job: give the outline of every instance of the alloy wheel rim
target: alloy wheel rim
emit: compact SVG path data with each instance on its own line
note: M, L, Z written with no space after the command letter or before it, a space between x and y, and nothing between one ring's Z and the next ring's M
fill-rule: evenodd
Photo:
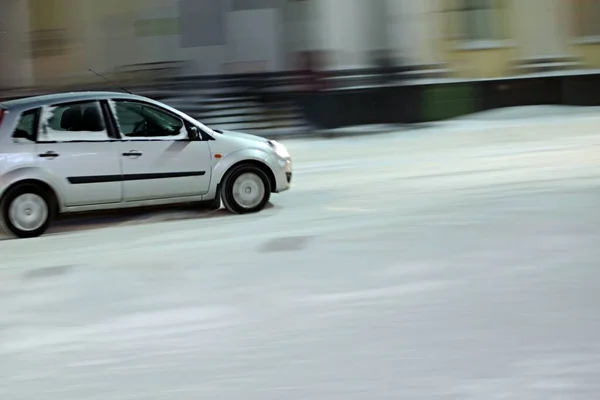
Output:
M48 217L48 206L45 200L39 195L32 193L28 193L17 196L11 203L8 214L9 219L13 226L22 231L29 232L39 229L46 221Z
M237 204L246 209L251 209L258 206L264 198L265 192L265 185L261 178L257 175L253 173L243 173L234 181L233 188L233 197Z

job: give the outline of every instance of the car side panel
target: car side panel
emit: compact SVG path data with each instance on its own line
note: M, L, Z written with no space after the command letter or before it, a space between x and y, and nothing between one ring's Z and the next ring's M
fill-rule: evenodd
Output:
M119 142L113 141L105 142L74 142L52 143L37 143L35 151L38 166L52 176L52 180L63 194L65 206L73 206L112 203L122 202L123 188ZM47 152L55 152L60 155L55 158L38 157Z
M64 196L62 191L59 187L60 183L58 179L47 172L39 168L36 155L36 144L32 141L24 139L12 139L12 133L15 128L18 121L19 113L11 111L3 122L0 130L2 135L0 159L0 196L3 196L7 189L20 182L27 180L36 180L44 183L51 187L55 193L60 206L62 209Z
M202 141L170 140L138 140L134 141L124 141L120 144L122 153L126 154L133 151L143 155L139 157L123 157L122 161L123 177L123 197L125 201L138 201L189 196L196 196L205 194L208 190L211 177L210 162L211 155L207 142Z

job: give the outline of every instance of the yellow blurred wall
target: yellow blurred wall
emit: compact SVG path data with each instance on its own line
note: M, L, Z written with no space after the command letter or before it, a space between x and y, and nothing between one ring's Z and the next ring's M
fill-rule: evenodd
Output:
M46 85L55 84L59 79L62 84L77 83L97 80L96 76L91 76L88 70L86 51L102 51L95 47L94 37L89 37L96 35L92 28L106 17L112 15L131 13L153 2L148 0L28 0L30 16L30 29L33 35L33 47L46 50L38 52L33 51L32 69L35 83L39 85ZM58 37L62 40L54 41L47 40L52 36ZM95 48L89 48L91 44ZM36 41L37 36L40 40Z
M579 58L581 58L584 68L589 68L600 69L600 39L598 42L594 42L586 43L583 41L579 43L576 41L570 46L573 53Z
M515 1L507 0L497 3L503 5L494 12L493 29L495 40L475 41L466 41L462 34L465 27L464 15L459 12L465 5L463 0L440 0L438 4L440 8L438 12L434 14L432 23L437 24L443 28L435 50L440 54L441 61L446 63L454 76L464 78L484 78L499 77L509 75L512 62L517 58L517 50L511 34L514 30L514 24L511 16L515 11Z
M488 78L514 75L513 67L515 62L528 58L545 57L571 57L579 61L582 68L600 68L600 37L590 38L576 38L573 27L578 23L575 10L578 0L500 0L495 3L500 6L494 16L493 27L497 35L496 40L468 43L459 34L465 22L457 12L451 12L465 6L464 0L438 0L439 11L431 16L431 23L444 27L436 46L436 50L442 62L446 63L455 76L465 78Z
M588 18L592 15L586 7L593 6L597 0L579 0L562 3L564 7L563 12L568 15L569 23L567 31L571 37L569 44L569 51L582 60L584 68L596 68L600 69L600 21L597 22L597 36L585 37L578 37L581 30L579 26L583 18Z
M32 65L34 80L37 85L50 85L58 79L66 79L75 74L80 66L77 32L77 2L73 0L29 0L30 18L30 27L32 43Z

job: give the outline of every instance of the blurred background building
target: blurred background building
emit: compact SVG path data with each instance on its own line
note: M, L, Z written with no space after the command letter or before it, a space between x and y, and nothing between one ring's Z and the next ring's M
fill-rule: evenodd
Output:
M379 92L375 101L369 93L342 106L339 100L311 97L310 101L303 100L299 94L324 89L354 89L412 82L485 79L561 71L565 74L576 71L600 69L600 0L73 0L0 0L0 97L10 97L17 89L26 88L28 93L69 88L89 89L105 83L91 69L122 85L175 106L208 124L235 129L293 128L320 121L321 125L339 126L326 121L331 113L342 115L350 103L360 103L359 110L367 115L360 123L378 123L385 120L377 110L392 107L384 92ZM473 90L451 89L458 109L473 110L461 98ZM425 90L427 101L414 101L427 108L435 91ZM447 101L434 100L436 111L447 107ZM406 115L417 112L405 109Z
M225 73L286 71L297 68L298 53L305 51L318 51L324 69L354 69L377 65L377 56L387 55L393 63L403 63L445 75L469 78L495 77L527 72L535 68L600 68L600 0L102 0L0 0L0 87L16 87L98 79L89 73L88 67L103 73L125 73L137 70L160 70L182 75L212 75Z

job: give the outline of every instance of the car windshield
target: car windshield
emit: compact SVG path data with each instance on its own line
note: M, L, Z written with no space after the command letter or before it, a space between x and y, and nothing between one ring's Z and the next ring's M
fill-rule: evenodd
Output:
M165 116L167 114L157 112L151 107L145 107L144 111L148 117L149 117L155 122L160 125L164 127L168 127L170 126L172 122L172 118L170 119L166 119Z
M129 103L122 103L123 108L127 110L130 114L121 113L119 116L120 123L126 122L128 120L135 122L139 121L139 119L148 119L152 121L152 123L161 127L170 127L173 119L167 119L167 115L163 113L157 111L149 106L140 107L140 105L135 103L127 104Z

